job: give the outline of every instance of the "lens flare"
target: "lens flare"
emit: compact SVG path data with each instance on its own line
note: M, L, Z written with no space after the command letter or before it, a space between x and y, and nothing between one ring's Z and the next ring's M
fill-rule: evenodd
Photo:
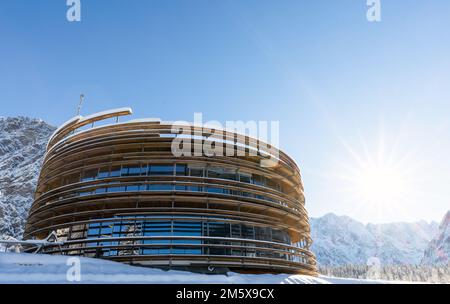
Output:
M383 163L378 164L365 164L357 169L353 181L354 190L356 195L365 202L373 204L387 206L398 203L400 201L408 194L408 183L407 178L400 168Z
M400 214L405 217L409 217L408 206L417 200L420 177L419 162L415 160L412 153L398 154L395 141L388 142L383 136L379 136L378 141L371 145L367 145L365 141L361 139L361 145L357 147L348 145L344 140L342 142L348 153L344 160L339 161L334 175L339 191L347 203L353 206L355 214L359 214L371 221L386 221L386 218L395 218Z

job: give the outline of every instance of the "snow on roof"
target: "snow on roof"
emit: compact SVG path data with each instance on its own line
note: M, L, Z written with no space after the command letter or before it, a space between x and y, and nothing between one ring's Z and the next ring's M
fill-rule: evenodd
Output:
M154 122L161 123L161 119L159 118L144 118L140 119L133 119L122 123L139 123L150 122Z
M107 110L95 113L81 118L80 122L82 122L93 119L94 118L103 116L112 115L120 113L127 113L123 115L131 115L133 112L131 108L129 107L123 107L125 108L120 108Z
M74 124L78 122L79 122L82 117L83 116L78 115L70 119L57 128L50 137L46 148L48 151L48 146L49 144L56 135L57 134L63 129L70 125Z

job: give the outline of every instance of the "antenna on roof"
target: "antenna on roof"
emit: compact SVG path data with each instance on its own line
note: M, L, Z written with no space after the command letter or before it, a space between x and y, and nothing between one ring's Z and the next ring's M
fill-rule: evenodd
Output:
M81 94L80 96L80 100L77 110L77 116L79 116L81 111L82 103L83 105L84 97L85 97L84 94Z

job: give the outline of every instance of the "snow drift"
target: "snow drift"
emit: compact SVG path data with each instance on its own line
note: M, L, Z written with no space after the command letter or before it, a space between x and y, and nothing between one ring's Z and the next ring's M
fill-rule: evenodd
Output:
M115 262L89 258L79 258L79 264L74 263L73 257L63 256L4 253L0 253L0 284L48 284L71 284L75 283L88 284L112 284L116 283L137 284L331 284L391 283L386 281L378 281L322 277L315 277L302 275L280 274L240 274L231 272L226 275L208 275L175 270L166 271L150 268L131 266ZM71 281L73 268L79 266L80 281Z

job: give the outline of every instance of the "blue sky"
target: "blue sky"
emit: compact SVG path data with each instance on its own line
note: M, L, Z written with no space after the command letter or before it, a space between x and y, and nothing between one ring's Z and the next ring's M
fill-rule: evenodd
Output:
M373 24L366 20L366 0L315 1L223 0L129 0L82 0L82 21L73 23L66 21L66 0L1 0L0 5L0 116L22 115L41 118L56 126L75 114L79 93L87 95L82 115L117 107L132 106L136 117L160 117L165 120L193 120L193 112L202 112L205 120L267 120L280 122L281 145L301 166L310 214L316 217L328 212L348 215L365 222L382 222L406 220L439 220L450 207L450 152L450 2L446 0L382 0L382 22ZM394 207L366 202L354 185L355 174L370 161L370 157L404 172L407 187L400 203Z

